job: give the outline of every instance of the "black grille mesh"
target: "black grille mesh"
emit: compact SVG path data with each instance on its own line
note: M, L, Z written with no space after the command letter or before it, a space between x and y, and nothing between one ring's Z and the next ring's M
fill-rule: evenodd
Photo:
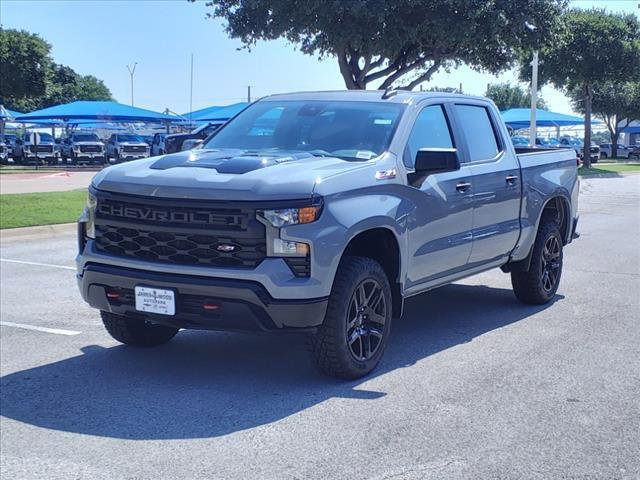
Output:
M197 233L175 233L163 231L151 231L135 228L106 225L96 225L96 245L98 250L115 255L136 258L140 260L166 262L178 264L215 266L222 267L255 267L267 256L264 238L233 238ZM230 252L217 250L219 245L232 246L236 249Z

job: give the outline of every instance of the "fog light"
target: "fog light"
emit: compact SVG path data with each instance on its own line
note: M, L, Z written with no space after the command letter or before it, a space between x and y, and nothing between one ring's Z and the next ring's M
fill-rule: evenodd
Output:
M286 255L307 256L309 253L309 245L305 243L299 242L289 241L277 238L273 242L273 250L275 255Z

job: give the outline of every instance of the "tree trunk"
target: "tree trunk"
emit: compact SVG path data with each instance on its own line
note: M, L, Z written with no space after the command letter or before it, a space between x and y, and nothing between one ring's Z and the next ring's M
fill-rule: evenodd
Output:
M612 144L611 153L611 157L616 159L617 155L617 146L619 138L621 131L616 127L614 131L611 135Z
M590 155L591 141L591 122L592 102L593 94L591 85L587 83L583 86L585 110L584 129L583 164L585 168L591 168L591 159Z

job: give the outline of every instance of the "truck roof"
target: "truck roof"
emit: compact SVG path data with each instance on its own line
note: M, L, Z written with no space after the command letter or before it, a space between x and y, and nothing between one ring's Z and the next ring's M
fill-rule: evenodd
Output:
M352 101L375 102L406 103L414 103L423 99L430 98L470 98L487 101L484 97L466 95L454 93L438 92L417 92L402 90L398 90L386 91L386 96L384 90L340 90L338 91L323 91L297 92L281 94L274 94L262 98L258 101L292 100L305 101L311 100L324 101Z

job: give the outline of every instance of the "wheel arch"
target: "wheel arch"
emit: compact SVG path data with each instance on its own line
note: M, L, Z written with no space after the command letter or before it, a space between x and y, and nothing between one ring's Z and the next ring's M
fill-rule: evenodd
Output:
M359 256L369 258L376 261L381 265L387 276L391 287L392 297L392 307L393 317L397 318L402 315L403 305L403 299L401 291L401 281L402 261L400 243L395 233L392 229L380 226L360 231L352 236L346 246L341 256L341 261L346 256Z

